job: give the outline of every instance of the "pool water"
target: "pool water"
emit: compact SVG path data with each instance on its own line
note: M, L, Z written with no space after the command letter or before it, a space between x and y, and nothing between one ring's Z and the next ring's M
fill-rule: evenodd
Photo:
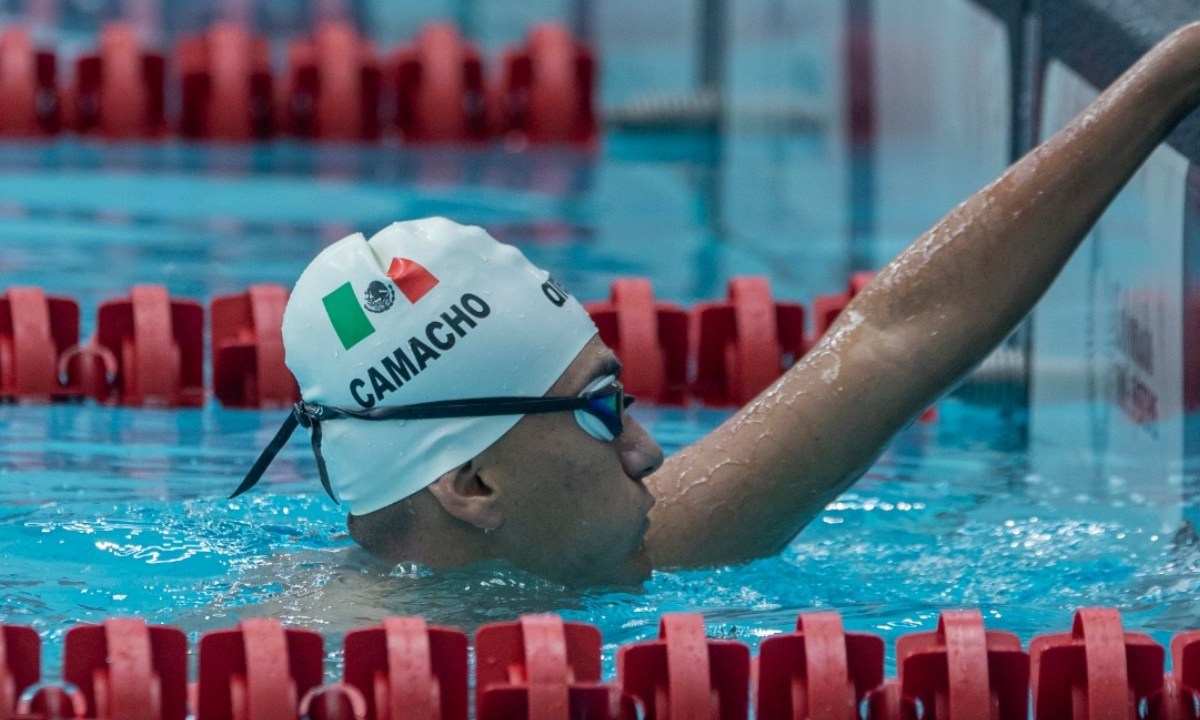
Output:
M601 627L610 674L616 645L653 637L661 612L704 611L712 634L750 643L792 627L799 611L836 608L849 629L879 633L890 642L904 632L933 629L940 608L979 607L992 627L1030 636L1068 628L1073 609L1092 604L1122 608L1127 625L1166 641L1195 618L1200 550L1177 533L1182 493L1169 477L1158 491L1128 486L1114 457L1110 471L1081 488L1064 447L1061 475L1032 475L1021 445L1022 418L950 400L936 423L910 426L862 480L830 506L778 556L731 567L656 574L640 589L573 591L500 565L437 573L416 566L377 569L358 562L344 531L344 516L322 493L307 444L297 437L275 463L263 487L234 501L224 500L282 421L279 411L121 409L92 405L0 406L0 548L0 616L38 628L46 640L45 674L57 673L62 635L71 624L127 615L180 626L192 635L233 625L240 617L272 615L326 634L332 674L337 674L341 634L391 614L414 614L467 629L527 612L551 611ZM87 336L97 304L141 282L165 283L174 295L205 301L258 281L290 284L320 247L354 230L371 232L397 218L442 214L482 224L556 273L583 299L601 299L615 276L650 275L660 297L686 304L720 296L733 274L768 273L779 298L804 300L840 287L861 258L894 252L894 241L880 236L849 252L845 235L780 197L770 222L727 225L714 196L733 206L757 189L722 179L711 137L612 137L598 152L312 147L281 143L255 148L211 148L182 145L107 147L68 142L0 150L0 273L5 285L35 284L80 300ZM728 411L639 407L632 411L671 453L716 427ZM758 171L769 180L799 159L825 163L820 137L728 140L776 144L787 151ZM845 209L848 203L825 186L812 186Z
M71 624L132 615L181 627L191 634L233 626L240 617L271 615L326 634L330 673L337 673L341 634L391 614L421 614L431 622L472 629L481 623L512 619L521 613L552 611L602 629L609 673L616 645L653 637L662 611L701 611L715 636L741 639L755 648L762 638L792 628L797 612L820 609L840 610L848 629L878 633L890 641L906 632L933 629L939 608L979 607L991 627L1030 636L1068 628L1073 609L1091 604L1121 607L1127 626L1151 632L1161 643L1195 620L1200 551L1146 520L1153 501L1126 487L1122 500L1055 493L1056 478L1030 476L1022 452L1014 450L1011 421L953 401L943 404L940 422L907 428L873 469L776 557L715 569L657 573L641 588L571 590L500 565L437 573L417 566L369 567L358 561L343 528L343 516L320 490L305 442L293 442L276 463L266 487L232 502L223 499L277 425L278 413L204 410L166 411L69 406L0 408L5 449L0 461L0 540L6 560L0 570L0 612L6 621L34 625L47 640L45 672L56 673L62 634ZM715 426L725 414L717 411L633 409L670 453Z

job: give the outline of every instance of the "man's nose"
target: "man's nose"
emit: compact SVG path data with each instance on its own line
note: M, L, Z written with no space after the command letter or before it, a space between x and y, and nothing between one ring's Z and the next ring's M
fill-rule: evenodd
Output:
M654 472L663 464L664 457L661 448L638 422L627 416L625 416L623 431L619 439L620 455L624 472L632 479L640 481Z

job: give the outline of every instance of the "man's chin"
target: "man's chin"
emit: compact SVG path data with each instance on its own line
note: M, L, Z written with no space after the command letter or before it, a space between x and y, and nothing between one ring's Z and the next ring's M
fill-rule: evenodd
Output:
M652 571L652 563L644 549L640 548L627 556L624 562L603 567L590 566L585 573L576 574L571 577L548 578L577 589L603 589L607 588L627 590L633 588L640 588L644 582L650 578Z
M643 582L651 577L653 566L653 562L643 542L633 554L630 561L631 572L636 577L639 582Z

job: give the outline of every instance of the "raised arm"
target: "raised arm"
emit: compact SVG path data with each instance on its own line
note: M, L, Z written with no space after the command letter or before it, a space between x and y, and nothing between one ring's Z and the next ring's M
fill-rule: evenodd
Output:
M1200 23L1178 30L1151 50L1070 124L955 209L896 258L849 305L819 344L772 386L705 438L669 459L647 482L659 502L651 512L648 548L658 567L736 562L777 552L837 495L867 469L893 435L985 357L1033 307L1114 196L1144 160L1200 99Z

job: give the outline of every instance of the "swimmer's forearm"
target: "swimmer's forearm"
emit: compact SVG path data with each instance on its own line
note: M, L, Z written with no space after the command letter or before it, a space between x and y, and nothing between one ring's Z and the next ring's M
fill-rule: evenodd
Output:
M919 395L930 400L982 359L1031 310L1113 198L1153 150L1192 109L1200 96L1200 25L1192 25L1175 32L1146 55L1065 128L1013 166L995 182L952 211L882 272L878 281L851 306L879 330L910 335L895 347L921 364Z
M775 553L868 467L893 435L989 353L1032 308L1116 193L1200 97L1200 25L1191 25L1160 43L1067 127L945 217L892 263L854 300L815 349L766 392L699 443L675 455L647 483L661 502L654 508L648 544L658 565L673 566L733 562Z

